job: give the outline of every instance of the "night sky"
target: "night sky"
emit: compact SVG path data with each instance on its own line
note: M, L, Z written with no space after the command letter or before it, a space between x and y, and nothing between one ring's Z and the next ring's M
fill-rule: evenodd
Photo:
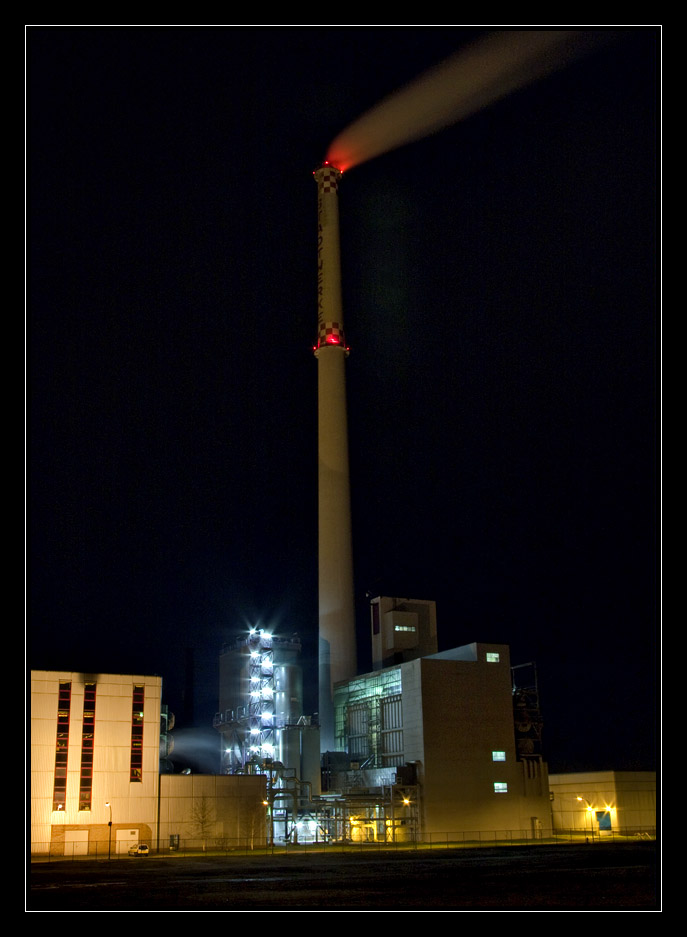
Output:
M301 635L307 674L312 673L317 631L316 268L316 187L311 174L338 133L380 99L480 35L476 29L407 27L129 28L29 27L27 33L28 221L28 663L31 668L158 674L181 729L209 727L216 707L219 648L253 623ZM437 134L353 169L341 180L340 203L350 432L354 550L361 673L371 666L366 592L436 599L440 650L475 641L508 643L513 663L536 662L544 721L544 752L552 770L655 768L657 359L656 244L657 30L641 27L562 70ZM316 709L316 688L310 684L305 707ZM187 670L192 658L195 688L188 692Z

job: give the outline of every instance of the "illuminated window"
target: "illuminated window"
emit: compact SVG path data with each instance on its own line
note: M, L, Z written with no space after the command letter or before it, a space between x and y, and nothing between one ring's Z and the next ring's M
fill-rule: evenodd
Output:
M82 730L81 761L79 799L79 810L91 810L91 802L93 766L95 706L96 683L85 684Z
M500 657L498 652L486 652L486 662L500 662Z
M53 810L64 809L66 804L67 768L71 696L71 682L60 682L58 693L58 707L53 799Z
M137 685L133 688L132 711L130 782L142 782L143 729L145 686Z
M506 755L505 751L492 751L492 760L495 762L506 762Z
M369 725L370 709L368 701L364 701L349 706L347 710L349 753L352 757L359 759L369 756Z
M507 783L503 782L494 782L494 793L507 793L508 789Z
M402 705L402 695L394 695L380 700L381 731L380 736L382 764L387 767L404 765L404 743Z
M415 626L395 625L393 629L397 632L416 632Z
M392 718L391 709L385 715L380 712L381 701L401 694L401 668L390 668L384 671L350 681L344 687L336 688L334 696L335 720L335 737L342 750L348 750L350 755L354 746L356 760L370 759L368 767L380 768L386 765L395 765L397 756L402 758L403 744L399 737L383 740L387 729L391 732L402 731L402 721Z

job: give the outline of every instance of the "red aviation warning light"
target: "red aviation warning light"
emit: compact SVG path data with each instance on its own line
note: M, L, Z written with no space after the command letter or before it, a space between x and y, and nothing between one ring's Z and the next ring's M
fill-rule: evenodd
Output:
M351 349L346 345L344 333L343 329L339 323L331 322L325 322L320 324L318 332L317 344L314 346L313 350L316 354L322 346L340 346L348 357Z
M331 168L343 176L344 169L339 165L327 159L325 159L317 168L317 169L313 171L313 175L318 171L325 168Z
M318 333L314 352L316 356L322 347L339 347L348 355L349 351L345 341L341 303L338 216L338 187L342 174L341 170L329 160L325 160L313 173L318 189Z

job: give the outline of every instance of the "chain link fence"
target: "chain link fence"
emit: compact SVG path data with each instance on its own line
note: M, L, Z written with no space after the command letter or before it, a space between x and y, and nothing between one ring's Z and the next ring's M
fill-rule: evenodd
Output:
M588 843L592 844L632 842L656 839L656 827L637 827L621 831L587 832L576 830L556 830L545 836L533 836L532 831L520 830L441 832L426 834L423 839L413 842L393 842L375 841L363 842L341 841L322 843L262 843L226 838L180 839L172 844L148 844L148 854L131 856L127 848L117 853L114 843L110 845L106 842L89 842L31 843L31 862L93 860L109 860L144 861L150 857L219 856L282 856L290 854L326 853L334 854L378 851L382 852L511 846L546 844Z

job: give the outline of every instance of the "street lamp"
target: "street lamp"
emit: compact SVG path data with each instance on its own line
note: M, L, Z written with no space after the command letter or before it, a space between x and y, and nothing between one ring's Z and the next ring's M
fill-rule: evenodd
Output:
M593 818L593 813L594 807L584 798L579 795L576 799L586 805L586 811L589 816L591 837L593 842L594 839Z
M112 807L110 802L106 802L105 806L109 808L109 819L108 826L109 830L108 837L108 861L111 857L111 844L112 822Z
M267 841L268 845L274 847L274 833L273 802L273 796L268 795L262 802L266 809Z

